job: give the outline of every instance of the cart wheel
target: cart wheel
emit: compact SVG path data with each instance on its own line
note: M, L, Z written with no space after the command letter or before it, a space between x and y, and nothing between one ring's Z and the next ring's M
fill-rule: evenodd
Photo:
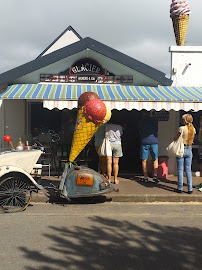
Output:
M1 181L0 184L0 208L3 212L10 213L19 212L24 210L29 205L31 198L31 191L30 186L27 181L23 177L19 176L9 176Z

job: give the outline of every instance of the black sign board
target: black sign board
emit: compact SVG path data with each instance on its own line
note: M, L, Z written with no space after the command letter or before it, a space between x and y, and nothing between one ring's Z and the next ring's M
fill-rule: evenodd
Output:
M83 75L61 75L45 74L41 74L40 77L40 81L43 82L50 82L69 83L78 83L80 82L85 83L89 83L108 84L132 84L133 82L133 77L131 76L114 76L94 75L87 75L89 74Z
M133 84L133 76L121 76L119 75L117 76L105 69L103 69L101 65L94 60L89 58L84 58L86 59L81 59L77 61L68 69L58 74L41 74L40 77L40 81L43 82L49 82L70 83L88 83L109 84Z
M77 81L80 82L97 82L97 76L93 75L78 75L77 77Z
M150 116L153 118L154 118L159 121L168 121L169 119L169 112L164 110L158 111L153 110L150 112Z

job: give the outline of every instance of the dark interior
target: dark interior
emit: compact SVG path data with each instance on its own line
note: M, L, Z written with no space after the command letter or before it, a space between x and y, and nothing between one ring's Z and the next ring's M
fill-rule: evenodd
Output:
M77 109L69 110L68 109L60 110L56 109L50 110L43 108L42 103L31 103L31 124L32 136L35 140L40 133L47 133L52 130L59 135L60 139L58 142L53 143L55 155L60 155L68 157L71 147L71 143L77 115ZM140 111L134 110L129 111L125 110L117 111L119 110L112 110L113 117L124 127L124 133L122 137L122 144L124 156L120 160L120 173L128 174L133 173L137 175L142 174L142 170L140 156L140 146L139 127ZM96 170L97 170L98 156L95 150L93 139L85 148L78 157L89 158L88 166ZM201 111L197 112L189 112L193 115L195 128L197 133L195 137L194 144L198 144L198 133L201 113ZM194 170L198 168L197 161L197 149L193 149L194 160L192 165ZM181 111L180 111L180 116L188 112ZM183 125L181 119L179 125Z
M53 130L60 136L60 140L57 144L58 149L62 146L70 148L77 114L77 109L70 110L66 109L60 111L59 109L50 110L43 108L42 103L31 103L31 126L32 136L35 140L40 133L48 133L49 130ZM124 156L120 160L120 172L125 173L125 172L138 174L141 173L140 146L140 141L138 129L139 129L138 124L139 122L140 112L135 110L130 111L124 110L119 111L117 110L112 110L113 115L124 128L124 133L122 137L122 144ZM98 157L92 140L85 148L80 155L87 155L92 161L89 162L89 167L97 170ZM68 157L68 149L65 153Z

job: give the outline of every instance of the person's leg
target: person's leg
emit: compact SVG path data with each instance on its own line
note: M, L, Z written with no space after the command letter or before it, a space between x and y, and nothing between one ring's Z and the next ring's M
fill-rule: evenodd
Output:
M106 174L107 166L106 159L107 158L103 156L101 160L100 169L101 167L101 174Z
M142 162L142 166L144 178L148 178L147 171L147 159L143 159Z
M150 146L150 152L153 162L153 179L155 182L159 182L158 177L157 179L158 165L158 144L153 144L151 145Z
M148 182L147 165L147 161L149 152L149 145L141 145L141 155L142 163L142 167L144 178L145 181Z
M157 176L158 168L158 158L154 160L153 161L153 172L154 170L153 178L153 182L154 180L157 185L160 181Z
M177 189L181 191L183 190L183 178L184 162L184 157L180 158L182 157L177 157L177 159L176 157L177 161L178 177L178 185Z
M113 157L113 165L114 179L114 183L117 184L119 183L118 178L117 180L119 168L119 157Z
M112 157L111 156L107 156L107 171L108 181L111 182L111 178L112 168Z
M101 169L102 165L101 167L102 162L101 159L102 157L98 155L99 159L98 164L98 172L101 173ZM100 146L95 146L96 151L98 154L99 147Z
M119 169L119 158L123 156L123 153L121 144L113 144L115 145L111 145L112 150L113 154L113 167L114 179L114 183L117 184L119 183L118 178L117 180Z
M153 163L154 172L154 176L157 176L158 166L158 158L154 160Z
M184 159L184 166L186 174L187 179L188 191L188 192L192 192L192 173L191 169L192 159L192 147L188 147L190 148L187 148L187 153Z
M98 168L98 172L101 173L101 169L102 165L101 167L102 162L99 157Z

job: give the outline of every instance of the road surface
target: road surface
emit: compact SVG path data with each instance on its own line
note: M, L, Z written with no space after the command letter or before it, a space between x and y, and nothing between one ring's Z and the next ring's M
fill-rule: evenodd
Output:
M45 270L78 269L95 270L93 269L151 270L155 269L159 270L202 269L201 247L202 245L202 204L146 204L124 203L109 203L72 205L42 204L36 204L28 207L23 213L9 214L0 214L1 241L0 262L0 270L31 270L36 269Z

